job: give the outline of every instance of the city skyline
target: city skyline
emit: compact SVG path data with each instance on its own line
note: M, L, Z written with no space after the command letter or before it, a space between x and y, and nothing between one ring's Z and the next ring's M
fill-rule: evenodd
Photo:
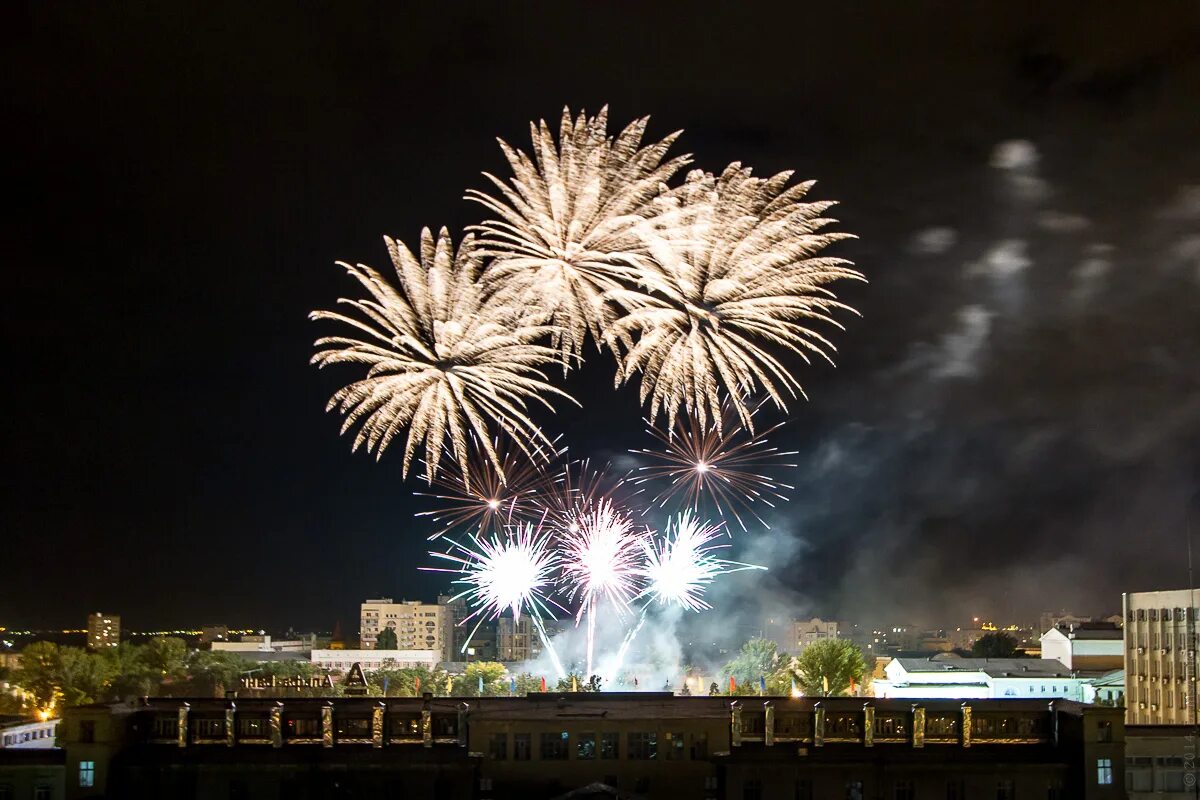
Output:
M138 15L117 8L67 9L28 6L21 19L31 35L12 52L25 68L52 55L15 94L30 123L10 133L25 158L6 173L29 199L13 231L22 263L6 322L16 389L5 396L5 452L23 469L5 485L2 524L15 543L1 570L0 621L74 627L99 607L140 628L219 620L352 625L364 596L437 597L445 578L421 572L433 524L412 514L430 508L417 477L402 480L399 454L353 454L323 406L340 379L306 367L315 331L304 315L351 291L333 260L386 264L382 233L413 241L421 225L449 224L456 236L476 218L459 196L503 164L492 137L523 143L527 121L607 104L621 122L649 113L652 139L685 129L678 147L710 170L739 157L761 175L792 167L860 238L832 248L868 274L870 285L846 287L844 299L863 313L838 339L838 368L795 365L811 401L793 404L777 443L797 452L791 499L770 513L771 529L738 533L731 557L773 565L765 577L732 576L711 599L726 619L779 608L856 620L885 605L917 623L947 607L1000 620L1035 617L1049 603L1089 614L1119 609L1121 592L1183 586L1188 515L1200 530L1200 387L1195 374L1200 338L1200 164L1196 123L1184 110L1200 83L1200 56L1183 45L1198 16L1156 7L1130 26L1121 14L957 15L810 9L779 27L820 31L796 57L780 37L729 62L692 45L745 21L731 10L701 23L648 10L645 24L681 33L649 43L598 12L567 8L537 19L539 30L575 32L543 43L523 16L411 11L389 37L333 11L319 24L247 14L216 28L201 10ZM634 388L613 389L607 363L577 371L566 383L585 406L536 420L580 457L637 467L632 451L652 446ZM324 47L329 30L356 44L352 59ZM843 53L870 50L870 68ZM46 573L70 576L46 592Z

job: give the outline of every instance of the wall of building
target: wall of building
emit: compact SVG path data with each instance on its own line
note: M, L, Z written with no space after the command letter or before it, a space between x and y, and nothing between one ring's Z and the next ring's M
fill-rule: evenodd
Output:
M358 663L363 670L369 672L384 668L396 669L422 667L433 669L440 661L441 653L431 650L320 650L312 650L311 659L313 665L326 669L339 672L346 672L354 663Z
M1186 691L1188 672L1189 636L1195 636L1197 609L1195 593L1187 590L1124 594L1126 692L1127 722L1140 725L1189 724L1194 719L1195 699Z

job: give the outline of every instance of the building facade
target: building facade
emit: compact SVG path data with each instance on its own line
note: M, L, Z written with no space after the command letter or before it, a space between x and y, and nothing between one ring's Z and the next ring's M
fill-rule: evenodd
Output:
M56 731L60 721L56 719L45 720L23 721L0 726L0 748L9 749L13 748L30 749L47 749L55 747Z
M1069 669L1103 672L1124 668L1124 635L1122 630L1111 622L1061 625L1050 629L1040 637L1042 658L1058 660Z
M838 638L839 632L838 623L834 621L826 621L819 618L814 618L807 620L793 620L790 625L790 638L785 652L797 655L809 645L819 641Z
M1087 679L1074 674L1057 660L1020 658L963 658L941 655L930 658L894 658L884 668L884 680L874 680L871 687L877 698L928 698L932 697L962 699L1043 698L1047 700L1058 698L1075 701L1082 700L1084 685Z
M98 650L115 647L119 644L121 628L119 616L97 612L89 615L87 629L87 645L89 649Z
M513 662L533 660L539 657L542 651L542 642L530 616L526 615L515 621L512 617L500 617L496 622L496 647L498 660L502 662Z
M1130 800L1194 800L1197 786L1196 741L1191 726L1152 726L1132 725L1126 727L1126 786Z
M517 698L347 698L202 700L156 699L137 705L96 705L70 709L63 728L67 798L287 798L291 800L332 797L509 800L565 796L586 797L700 798L704 800L934 798L1072 798L1083 800L1117 800L1124 797L1124 730L1120 710L1062 702L1018 701L866 701L858 698L686 697L655 693L536 694Z
M438 652L440 661L454 661L454 608L440 603L432 604L406 600L396 603L390 598L367 599L361 604L360 625L360 647L364 650L374 649L380 632L386 628L392 629L397 637L396 650L432 650Z
M357 662L364 671L371 672L381 669L395 669L418 668L434 669L441 660L441 653L431 650L378 650L318 649L311 652L311 662L314 666L334 672L345 673Z
M1195 694L1189 690L1195 679L1195 641L1197 606L1197 593L1194 589L1124 594L1123 599L1127 722L1132 725L1196 724Z

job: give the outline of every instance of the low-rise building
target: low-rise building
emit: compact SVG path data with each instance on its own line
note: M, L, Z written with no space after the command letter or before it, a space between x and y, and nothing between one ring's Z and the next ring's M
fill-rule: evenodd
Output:
M1081 800L1118 800L1124 796L1124 732L1120 710L1060 701L864 701L860 698L684 697L655 693L539 693L515 698L348 698L199 700L153 699L141 704L83 706L69 710L64 729L68 798L104 795L129 800L184 796L201 800L235 797L424 797L502 800L566 796L719 799L788 798L1077 798Z
M60 749L50 749L0 748L0 798L10 798L14 800L62 800L66 797L65 784L65 752ZM88 796L80 793L80 797Z
M1107 622L1065 624L1051 628L1040 636L1042 658L1058 660L1069 669L1107 672L1124 668L1124 632L1117 626Z
M1194 800L1196 789L1196 749L1195 730L1191 726L1171 725L1127 725L1126 730L1126 786L1130 800Z
M382 669L398 669L422 667L433 670L441 660L441 653L433 650L379 650L319 649L312 651L311 660L313 665L333 672L344 673L357 662L364 671L370 672Z
M243 635L232 641L212 640L211 649L217 652L252 653L287 652L306 653L312 651L316 643L316 634L304 638L294 639L274 639L269 634Z
M440 603L429 604L418 601L403 600L397 604L389 597L364 600L360 610L360 648L366 650L375 649L379 634L386 628L390 628L396 635L396 650L435 650L439 652L439 661L454 661L454 632L455 614L462 610L456 606Z
M875 696L885 698L943 698L970 699L1033 698L1082 700L1082 686L1086 679L1074 674L1057 660L1022 658L960 658L955 656L940 655L930 658L894 658L884 668L885 678L871 683Z
M0 725L0 748L48 749L55 747L56 731L60 721L57 719L39 720L26 720Z

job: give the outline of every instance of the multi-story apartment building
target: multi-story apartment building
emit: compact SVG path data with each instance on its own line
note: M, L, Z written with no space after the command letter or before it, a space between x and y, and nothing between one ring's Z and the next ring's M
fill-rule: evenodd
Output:
M1195 724L1196 707L1193 690L1195 675L1195 642L1198 594L1194 589L1123 594L1127 723L1141 725Z
M503 662L508 662L532 660L540 656L542 649L538 633L530 617L526 615L516 621L511 617L502 617L497 620L497 647L498 659Z
M837 621L825 621L818 617L807 620L795 620L790 624L791 636L787 652L798 654L809 645L822 640L838 638L839 633Z
M89 649L100 650L117 646L120 640L120 633L121 629L119 616L97 612L89 615L87 631L87 645Z
M398 604L391 598L366 599L361 605L360 632L361 649L374 650L379 634L386 628L391 628L396 634L398 650L431 650L437 652L441 661L453 661L453 608L443 604L428 604L417 601L403 600Z

